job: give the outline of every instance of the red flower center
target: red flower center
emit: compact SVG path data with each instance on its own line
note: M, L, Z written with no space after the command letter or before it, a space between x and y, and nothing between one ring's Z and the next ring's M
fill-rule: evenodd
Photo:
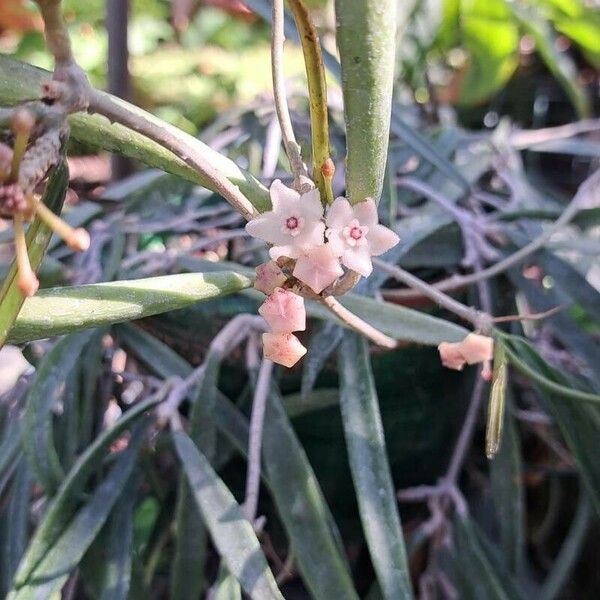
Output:
M293 216L288 218L287 217L286 224L287 229L292 230L297 228L299 224L298 222L298 218Z
M358 240L362 238L363 234L362 230L359 226L355 226L351 228L350 233L350 237L355 240Z

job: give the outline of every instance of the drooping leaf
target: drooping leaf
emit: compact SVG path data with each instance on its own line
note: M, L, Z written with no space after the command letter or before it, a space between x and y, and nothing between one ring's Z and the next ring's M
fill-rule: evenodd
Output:
M29 504L32 488L32 480L30 470L25 459L21 457L12 482L9 500L0 518L0 593L3 597L12 588L13 578L27 543L29 511Z
M137 498L139 478L134 471L116 503L102 530L92 544L84 557L80 566L85 582L93 591L95 600L128 600L129 592L131 577L133 548L133 518L135 502Z
M254 600L283 600L272 573L264 556L251 524L245 519L242 510L229 490L191 440L182 430L173 433L174 446L197 504L216 547L231 573L235 576L246 593Z
M126 321L178 309L197 302L230 294L251 286L251 280L235 273L222 272L203 275L193 274L168 275L150 278L43 290L25 302L9 336L11 342L18 343Z
M366 342L356 334L348 332L345 336L339 352L339 367L341 388L340 397L341 409L350 465L363 529L379 584L386 600L412 599L411 584L395 492L389 466L379 406Z
M507 566L510 572L517 576L523 572L525 552L525 508L521 446L515 419L511 411L512 403L512 395L508 394L506 400L507 404L503 440L499 451L490 466L491 484L491 491L494 505L498 518L500 533L500 543Z

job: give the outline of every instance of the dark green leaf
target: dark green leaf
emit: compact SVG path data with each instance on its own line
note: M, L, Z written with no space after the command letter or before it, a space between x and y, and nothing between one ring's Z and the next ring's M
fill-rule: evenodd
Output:
M96 488L90 498L69 522L64 531L29 575L22 586L15 589L9 596L10 600L44 600L50 598L61 589L71 572L75 569L90 545L101 530L112 508L119 497L134 468L138 452L144 439L144 431L139 431L130 437L127 448L118 459L103 482Z
M361 520L371 557L384 598L388 600L412 599L411 585L395 493L387 456L379 405L366 342L356 334L348 332L345 336L339 352L339 368L341 384L340 403L350 465L358 502Z
M84 332L61 339L44 357L39 366L28 397L24 417L24 427L22 428L23 446L32 471L50 496L54 493L64 476L54 441L53 426L53 410L61 395L66 380L82 355L84 348L91 338L92 332Z
M111 427L102 432L78 459L63 481L48 507L43 519L36 529L35 533L19 566L15 580L18 587L22 586L37 566L55 544L57 539L61 536L75 511L83 490L90 477L102 462L110 445L125 429L129 427L146 412L156 406L163 398L164 394L161 392L135 405L124 413Z
M173 439L176 451L197 504L216 547L230 571L237 579L246 593L254 600L283 600L272 573L264 556L251 524L246 520L240 507L229 490L191 440L182 430L173 433Z

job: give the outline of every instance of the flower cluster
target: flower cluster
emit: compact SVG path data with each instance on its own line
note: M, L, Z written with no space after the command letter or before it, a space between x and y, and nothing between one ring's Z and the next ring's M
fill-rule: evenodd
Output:
M318 189L301 194L283 185L280 180L275 180L270 189L272 210L264 213L249 222L245 227L250 235L272 244L269 253L273 260L285 257L296 261L292 273L294 277L307 285L316 293L320 293L343 275L343 266L367 278L372 271L371 256L379 256L396 245L400 239L393 231L379 224L376 204L371 198L353 206L343 197L336 198L325 214Z

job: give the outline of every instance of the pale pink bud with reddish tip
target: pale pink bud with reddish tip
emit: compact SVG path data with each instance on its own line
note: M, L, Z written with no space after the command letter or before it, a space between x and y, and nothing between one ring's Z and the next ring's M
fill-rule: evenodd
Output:
M39 288L39 281L35 274L32 270L26 270L23 272L19 271L17 279L17 287L22 295L25 297L31 297L35 295Z
M77 228L72 230L66 238L65 236L65 242L71 250L78 251L78 252L85 251L89 248L90 244L90 235L85 229L81 228Z
M298 258L293 273L295 277L310 287L314 292L319 293L334 282L339 277L344 274L338 259L332 252L329 244L325 244L313 248Z
M269 295L258 311L268 324L273 333L289 333L295 331L303 331L306 327L306 314L304 304L304 299L300 296L282 288L276 288L273 293Z
M450 343L444 342L439 345L438 349L443 366L456 370L462 370L465 364L485 363L484 378L488 375L489 363L493 357L493 339L489 337L473 333L469 333L461 342L455 343Z
M293 367L306 353L307 349L303 346L296 336L291 333L264 333L262 337L264 346L263 354L265 358L289 368Z
M275 262L272 261L256 266L256 278L254 286L256 289L267 295L271 294L277 288L283 286L287 279L287 277L281 269Z

